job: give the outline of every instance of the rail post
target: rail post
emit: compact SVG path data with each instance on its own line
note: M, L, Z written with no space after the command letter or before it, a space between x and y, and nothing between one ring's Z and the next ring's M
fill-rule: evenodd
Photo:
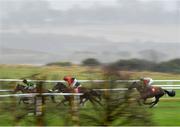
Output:
M75 126L79 126L79 110L78 112L79 108L78 110L79 104L79 95L72 95L71 102L71 106L69 107L71 107L70 111L71 109L72 121ZM77 89L79 88L75 89L74 88L73 93L78 93L78 90Z
M39 82L38 84L37 82L37 91L35 91L39 94L35 96L35 113L38 127L39 126L44 126L44 122L43 118L44 114L44 106L45 102L43 94L42 96L43 90L43 85L42 87L43 82Z

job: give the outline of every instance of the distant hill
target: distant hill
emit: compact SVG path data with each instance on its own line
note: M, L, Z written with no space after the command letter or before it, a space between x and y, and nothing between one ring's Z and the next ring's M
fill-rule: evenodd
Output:
M97 38L93 37L75 36L59 34L37 33L28 33L26 30L25 32L15 33L0 33L1 46L0 44L1 53L0 55L1 59L0 63L32 63L45 64L50 62L63 61L67 61L75 63L79 63L83 60L87 58L97 58L99 61L107 63L108 62L112 62L120 59L124 59L139 58L149 60L154 62L158 62L165 61L176 58L180 58L180 43L174 43L166 42L162 43L148 42L137 42L139 41L131 42L112 42L112 41L97 37Z
M0 59L0 64L5 64L9 63L14 64L41 64L46 63L50 61L56 61L60 60L60 56L53 54L49 54L51 53L37 51L21 49L4 48L1 47L0 50L1 48L0 52L0 56L1 60Z

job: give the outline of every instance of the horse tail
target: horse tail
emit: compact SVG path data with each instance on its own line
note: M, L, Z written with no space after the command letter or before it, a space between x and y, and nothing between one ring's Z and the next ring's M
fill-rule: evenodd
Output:
M173 97L176 95L175 91L173 89L172 91L164 90L166 94L167 92L168 96Z

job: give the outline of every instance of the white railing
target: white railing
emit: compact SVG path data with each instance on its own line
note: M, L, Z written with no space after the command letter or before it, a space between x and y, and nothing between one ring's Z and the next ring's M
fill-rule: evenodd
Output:
M164 89L171 89L180 90L180 84L172 85L167 85L169 84L165 85L164 84L162 85L152 85L155 86L162 87ZM65 82L62 80L28 80L26 81L38 82L42 81L43 82L52 83L61 82ZM107 90L114 91L118 91L127 90L127 88L116 88L112 89L95 89L93 90L105 91L109 91ZM0 79L0 81L7 82L15 81L16 82L20 82L24 80L20 79ZM106 82L109 80L79 80L79 82ZM176 82L180 82L180 80L152 80L155 82L171 82L169 83ZM116 80L116 82L131 82L138 81L140 80ZM12 90L0 90L0 92L12 92ZM60 95L62 95L62 93L53 93L55 96L55 94ZM1 83L0 85L2 85ZM4 94L3 96L5 96Z
M60 82L64 82L64 80L28 80L26 81L39 82L43 82L52 83L55 82L53 83ZM80 82L106 82L111 80L77 80ZM10 81L19 82L24 81L21 79L0 79L0 81L7 82L12 82ZM180 80L152 80L155 82L180 82ZM138 81L140 80L116 80L116 82L131 82Z
M152 85L155 86L162 87L163 89L167 89L180 90L180 85ZM103 88L98 89L94 89L92 90L103 91L121 91L128 90L128 88L123 87L125 88L120 88L106 89L101 89ZM64 93L47 93L50 95L67 95ZM13 92L13 90L8 89L4 90L6 89L2 90L0 90L0 92Z
M62 96L67 95L79 96L84 94L82 93L27 93L25 94L12 94L0 95L0 97L34 97L39 95L43 96L52 95L57 95L55 96L62 95L60 96L64 95Z

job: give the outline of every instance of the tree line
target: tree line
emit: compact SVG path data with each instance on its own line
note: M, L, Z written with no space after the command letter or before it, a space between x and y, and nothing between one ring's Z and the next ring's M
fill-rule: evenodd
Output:
M137 71L148 71L163 72L167 72L180 73L180 58L175 59L163 62L159 62L159 63L154 62L142 59L137 59L119 60L114 62L108 63L105 64L94 58L88 58L84 60L81 63L82 66L105 66L116 69L117 70ZM73 64L70 62L56 62L47 64L48 66L52 65L65 66L70 66Z

